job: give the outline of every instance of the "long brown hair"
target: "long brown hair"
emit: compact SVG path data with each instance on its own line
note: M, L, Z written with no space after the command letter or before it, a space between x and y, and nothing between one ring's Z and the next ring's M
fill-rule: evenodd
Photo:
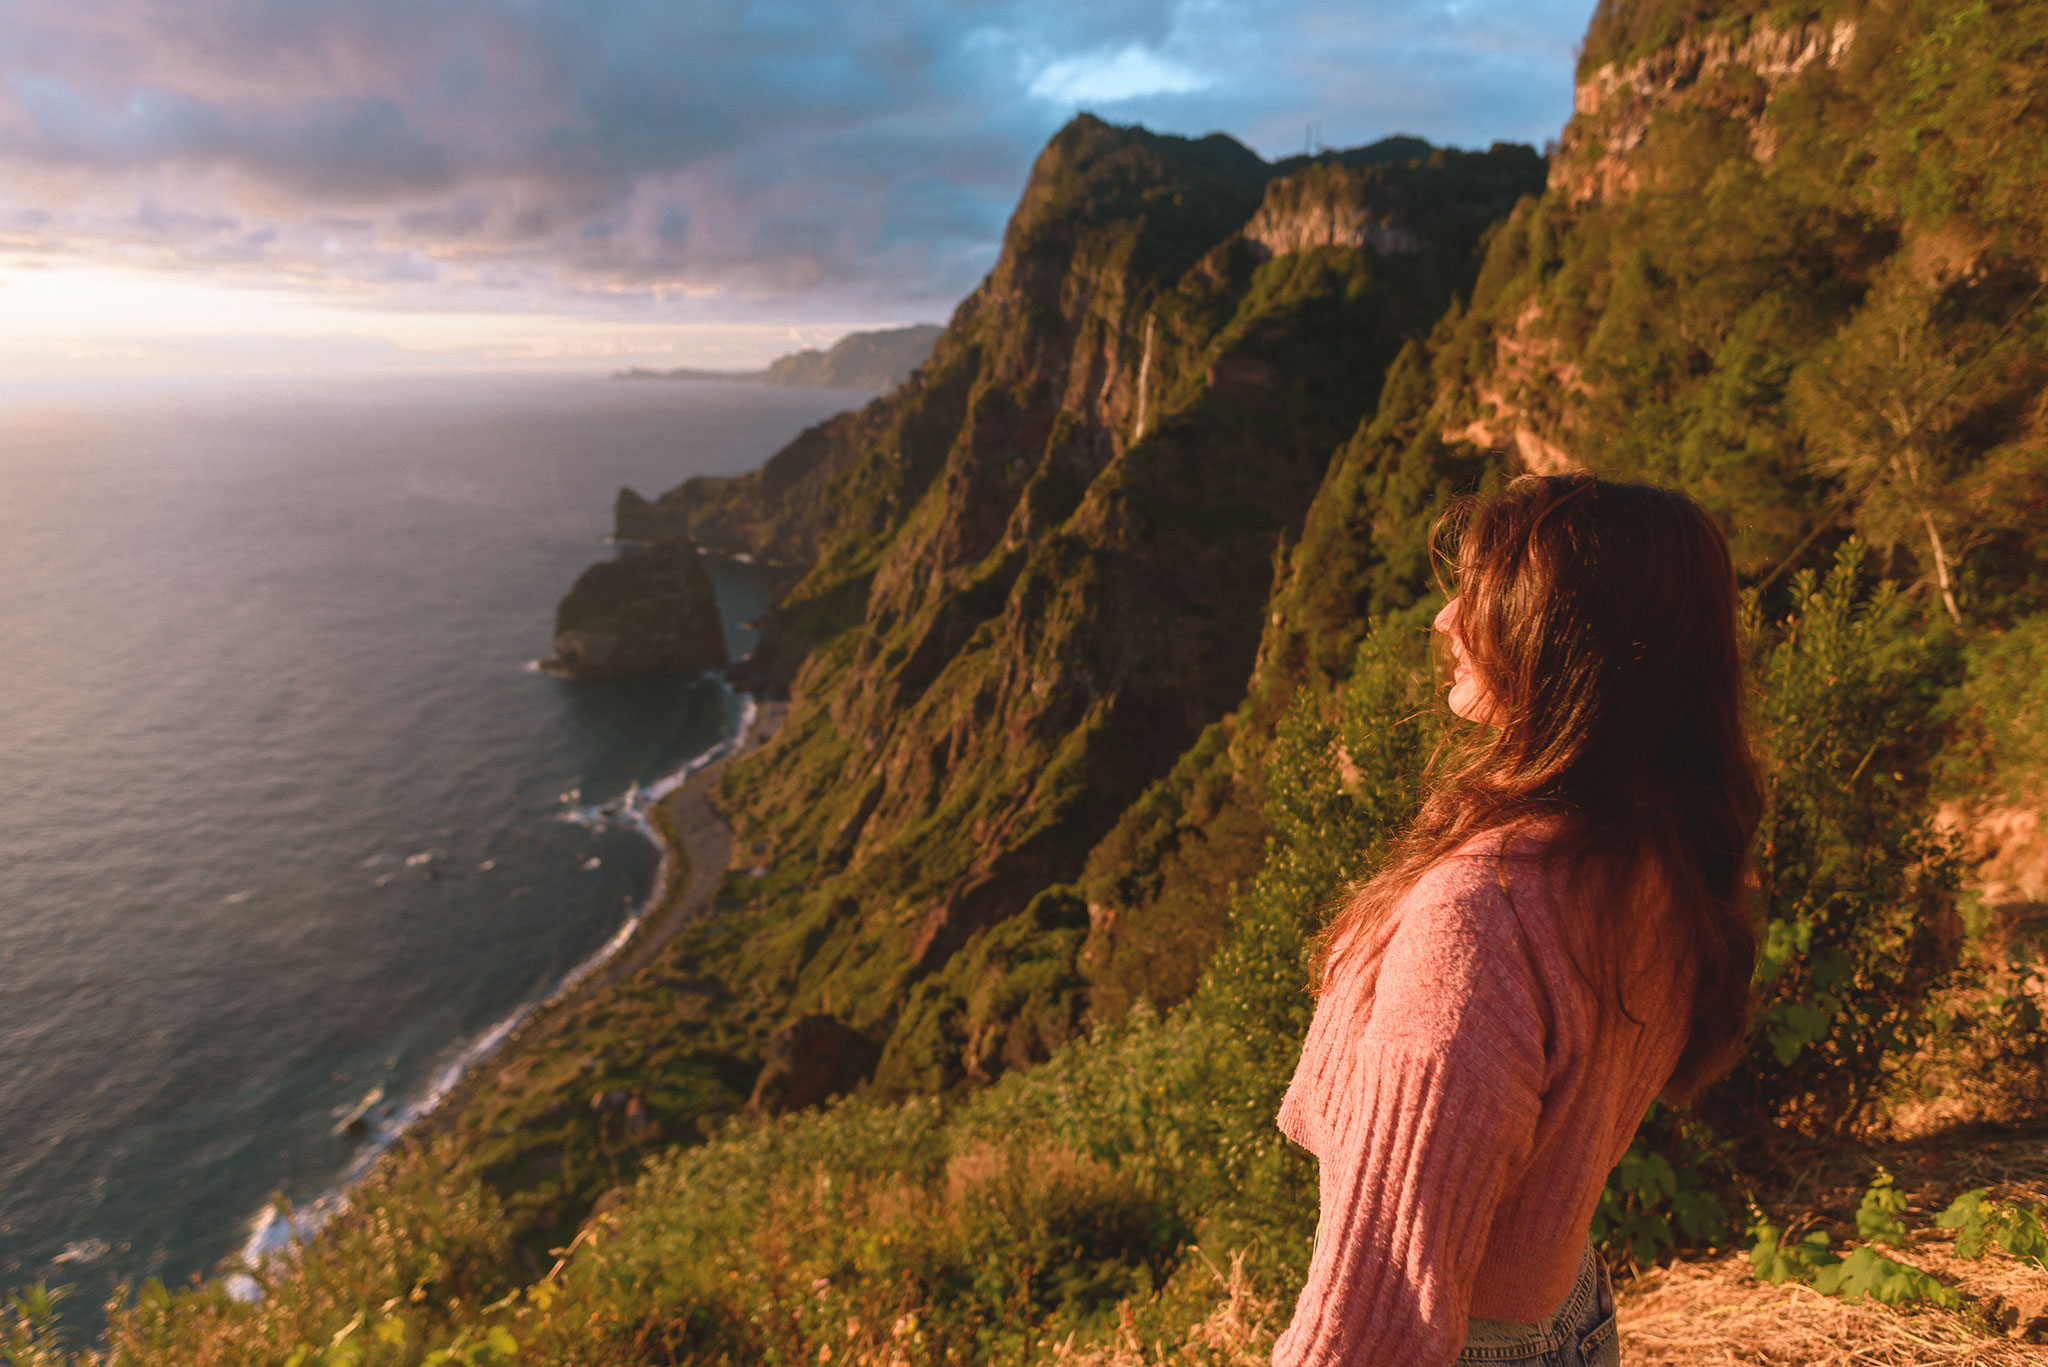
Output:
M1726 540L1711 516L1681 492L1577 474L1520 477L1498 492L1455 502L1439 532L1456 538L1457 627L1470 664L1493 704L1486 726L1464 727L1435 766L1417 817L1379 872L1352 892L1318 947L1318 981L1361 949L1364 935L1428 869L1476 835L1537 821L1548 834L1542 856L1565 876L1584 917L1567 928L1574 963L1608 1006L1630 1014L1623 981L1656 900L1658 949L1687 956L1694 992L1689 1035L1665 1096L1687 1101L1733 1063L1747 1029L1758 934L1747 898L1748 853L1762 804L1761 782L1746 733L1737 591Z

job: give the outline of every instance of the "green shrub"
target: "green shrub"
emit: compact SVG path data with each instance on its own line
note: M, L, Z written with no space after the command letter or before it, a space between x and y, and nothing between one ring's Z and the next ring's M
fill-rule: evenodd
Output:
M1955 1254L1968 1261L1984 1257L1992 1245L2039 1270L2048 1271L2048 1232L2041 1209L1990 1198L1986 1187L1963 1193L1935 1219L1939 1227L1956 1231Z
M1708 1247L1726 1243L1735 1228L1720 1193L1728 1187L1734 1174L1730 1144L1698 1121L1653 1103L1641 1130L1607 1180L1595 1210L1590 1233L1597 1248L1610 1263L1627 1268L1645 1268L1680 1247Z
M1885 1089L1935 1031L1939 995L1955 982L1964 949L1957 903L1963 868L1959 850L1936 830L1927 798L1927 771L1937 737L1931 714L1954 669L1951 641L1936 628L1917 624L1914 609L1892 584L1861 587L1862 549L1846 544L1825 579L1805 571L1793 582L1793 610L1769 635L1760 659L1767 802L1755 849L1765 935L1758 980L1762 1006L1756 1047L1709 1108L1744 1142L1772 1146L1781 1135L1836 1137L1866 1121Z
M1751 1227L1751 1268L1758 1279L1775 1284L1794 1280L1852 1303L1867 1298L1892 1306L1925 1305L1953 1309L1963 1303L1956 1290L1922 1270L1877 1251L1879 1243L1904 1250L1910 1239L1902 1220L1907 1200L1882 1169L1861 1200L1857 1216L1860 1244L1842 1255L1830 1251L1830 1240L1824 1232L1814 1231L1789 1241L1783 1228L1764 1220Z
M1187 1234L1170 1209L1111 1165L1040 1132L1013 1131L991 1144L936 1101L891 1105L854 1102L725 1136L656 1165L616 1214L599 1217L557 1280L538 1286L506 1314L525 1363L715 1362L808 1363L900 1352L922 1359L1010 1357L1048 1335L1103 1330L1124 1300L1151 1296Z
M1941 755L1938 773L1944 794L1962 797L2002 799L2007 801L2048 800L2043 784L2048 781L2048 612L2022 619L2003 632L1972 639L1963 651L1963 677L1944 698L1939 712L1954 736Z
M0 1308L0 1363L7 1367L67 1367L72 1358L64 1351L57 1317L59 1307L68 1293L68 1288L53 1289L39 1283L11 1296Z
M211 1367L272 1367L299 1345L308 1348L303 1363L328 1364L328 1349L343 1350L332 1361L363 1367L415 1363L424 1344L448 1339L451 1325L463 1322L516 1285L517 1270L503 1209L486 1187L453 1173L445 1147L421 1148L393 1157L351 1194L351 1205L311 1244L253 1273L264 1294L254 1304L234 1300L220 1280L174 1295L156 1280L109 1307L107 1367L149 1367L168 1362L205 1362Z

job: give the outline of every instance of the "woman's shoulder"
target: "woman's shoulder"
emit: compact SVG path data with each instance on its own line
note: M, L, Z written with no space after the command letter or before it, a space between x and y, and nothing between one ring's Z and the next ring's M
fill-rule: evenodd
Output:
M1514 830L1483 832L1431 864L1391 909L1386 950L1374 988L1371 1020L1381 1042L1400 1041L1430 1050L1471 1048L1488 1059L1517 1058L1540 1073L1541 1057L1523 1055L1550 1035L1552 935L1541 926L1553 919L1543 908L1550 898L1535 874L1543 868L1544 843Z
M1488 956L1530 957L1539 942L1548 943L1557 933L1558 872L1553 854L1557 832L1553 824L1530 821L1478 832L1427 868L1400 897L1389 918L1395 937L1459 942Z
M1475 832L1425 870L1411 889L1411 895L1420 890L1424 896L1488 889L1509 897L1525 889L1543 889L1552 879L1562 820L1550 817L1532 817Z

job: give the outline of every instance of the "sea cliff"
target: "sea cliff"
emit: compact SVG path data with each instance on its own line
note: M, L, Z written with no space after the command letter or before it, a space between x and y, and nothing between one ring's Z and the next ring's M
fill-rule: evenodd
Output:
M615 559L594 564L581 575L557 608L553 656L539 664L542 670L578 680L653 674L690 674L721 668L727 661L724 629L711 580L693 543L666 536L644 543L627 543Z

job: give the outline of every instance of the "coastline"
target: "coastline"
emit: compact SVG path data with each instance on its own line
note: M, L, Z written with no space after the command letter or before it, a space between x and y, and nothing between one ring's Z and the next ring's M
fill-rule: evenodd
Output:
M482 1082L482 1064L499 1061L556 1033L569 1009L591 993L627 979L653 958L680 930L707 914L730 859L731 831L708 798L709 790L730 760L772 737L786 713L787 703L760 704L741 693L743 711L734 735L647 789L625 815L660 849L660 860L647 898L614 938L566 977L549 995L526 1009L488 1050L465 1058L461 1076L405 1131L404 1138L433 1138L447 1131ZM662 809L673 806L689 812L689 821Z
M766 742L782 726L787 702L760 703L739 692L740 714L733 732L670 775L628 795L616 812L656 844L661 856L648 895L606 943L565 975L546 997L522 1006L468 1043L417 1099L407 1101L388 1131L321 1196L285 1216L275 1202L256 1215L233 1265L222 1272L230 1295L240 1300L261 1297L260 1286L250 1274L316 1235L329 1220L347 1211L349 1193L409 1143L429 1141L449 1133L486 1081L485 1063L507 1063L558 1034L570 1013L591 994L627 980L655 958L679 931L708 915L731 858L731 830L709 798L710 790L730 760Z

